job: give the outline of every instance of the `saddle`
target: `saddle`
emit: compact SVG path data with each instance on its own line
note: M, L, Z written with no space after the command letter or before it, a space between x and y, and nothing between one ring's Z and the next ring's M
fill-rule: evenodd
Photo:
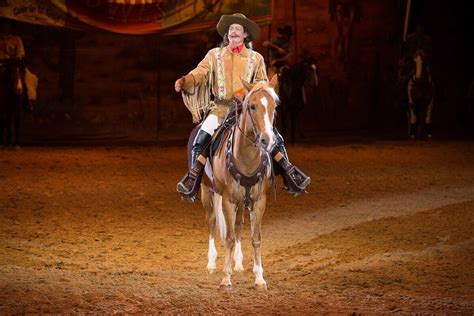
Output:
M242 101L237 98L232 98L232 103L227 114L226 115L223 122L218 128L212 138L210 148L210 155L211 159L213 155L221 149L222 139L225 139L228 134L233 126L235 125L236 121L237 115L241 113L242 109ZM216 103L219 104L218 100Z
M251 210L251 203L250 190L253 186L261 181L265 173L267 167L271 165L268 157L264 155L262 163L252 176L244 176L236 167L231 153L232 153L233 134L238 115L242 112L242 100L234 97L230 109L226 115L224 121L216 131L211 141L209 148L209 156L211 161L215 153L220 151L226 143L226 165L230 173L239 184L245 188L244 206L246 210Z

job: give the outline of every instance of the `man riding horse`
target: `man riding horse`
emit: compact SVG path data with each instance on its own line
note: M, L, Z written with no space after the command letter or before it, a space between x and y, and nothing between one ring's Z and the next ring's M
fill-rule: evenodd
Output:
M406 84L415 71L415 64L413 60L416 56L422 50L425 61L428 65L431 65L432 45L430 37L426 34L423 25L417 25L415 31L407 36L406 40L403 42L401 52L401 58L399 62L399 80Z
M209 152L209 146L215 132L223 122L225 116L229 110L233 110L243 99L235 95L244 89L243 80L252 83L263 81L268 82L264 60L260 54L252 49L252 41L260 35L260 28L256 23L238 12L232 15L223 15L216 26L218 33L224 38L220 47L210 50L197 67L188 74L178 79L175 83L175 92L182 92L184 102L193 115L193 120L197 122L204 118L193 142L191 154L190 169L177 186L177 190L186 201L194 202L197 195ZM289 161L282 137L275 130L276 144L272 150L271 155L276 163L277 171L283 175L285 187L290 194L297 195L305 191L311 179Z
M269 41L264 41L263 46L269 48L269 57L270 61L269 68L269 77L272 78L274 74L280 74L284 68L288 68L290 66L293 55L293 49L291 44L292 28L290 25L279 26L277 30L280 36Z
M3 133L5 128L7 132L6 139L7 146L12 144L11 126L14 125L15 133L14 144L19 145L19 135L20 111L24 93L26 90L24 87L24 80L25 72L24 61L25 53L23 44L20 37L12 34L14 21L4 18L0 18L0 110L0 143L3 143Z
M420 124L421 120L425 120L425 126L428 138L432 136L431 126L434 97L434 84L432 79L431 68L432 45L430 37L426 34L423 26L418 24L414 32L408 35L402 46L402 57L399 64L399 71L398 80L404 96L405 109L408 114L410 122L409 130L410 138L415 138L415 133L416 125ZM418 117L421 113L423 117ZM419 111L422 107L423 111Z

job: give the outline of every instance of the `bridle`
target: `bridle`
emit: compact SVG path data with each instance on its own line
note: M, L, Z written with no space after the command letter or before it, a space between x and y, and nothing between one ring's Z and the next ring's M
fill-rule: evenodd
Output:
M251 94L258 92L263 90L264 89L259 89L250 93L249 94L244 102L243 106L245 110L249 116L252 124L252 128L254 136L255 136L255 140L254 140L250 137L241 129L239 124L238 124L240 121L239 112L237 112L237 117L235 127L241 132L243 136L263 152L268 154L269 153L273 150L273 147L269 149L269 150L262 146L260 142L261 136L257 129L257 127L256 123L249 106L249 101Z
M255 136L255 140L246 135L245 131L240 128L240 121L239 112L237 109L237 117L234 125L234 129L227 142L226 161L226 166L232 176L237 182L239 186L243 186L245 190L244 201L244 208L251 211L251 204L252 200L250 196L250 189L257 184L261 185L269 166L271 171L271 180L274 193L276 198L276 190L274 178L274 174L272 164L272 159L270 154L273 148L269 150L263 147L259 140L261 137L257 129L255 121L248 105L251 93L250 92L243 104L244 109L249 116L252 124L252 129ZM260 164L256 170L252 175L248 176L242 173L237 167L234 160L233 151L233 146L237 128L241 132L243 136L257 147L263 155ZM261 90L261 89L251 92L254 93Z

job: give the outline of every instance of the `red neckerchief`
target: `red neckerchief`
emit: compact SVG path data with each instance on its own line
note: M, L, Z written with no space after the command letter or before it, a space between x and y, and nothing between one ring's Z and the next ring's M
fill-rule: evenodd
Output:
M239 45L238 46L233 48L229 45L229 51L234 54L239 54L242 50L244 45L243 43Z

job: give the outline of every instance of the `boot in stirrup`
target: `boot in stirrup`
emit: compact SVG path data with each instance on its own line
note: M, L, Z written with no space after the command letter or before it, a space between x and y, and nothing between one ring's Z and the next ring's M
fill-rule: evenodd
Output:
M297 197L300 193L305 192L306 187L310 184L311 178L307 176L298 168L289 162L289 161L286 157L282 155L279 157L278 153L275 158L276 162L282 167L282 171L283 181L286 188L287 192ZM280 158L280 160L277 159Z
M181 194L183 199L191 203L195 201L198 193L206 161L207 155L207 150L212 136L203 130L199 130L193 144L193 147L191 153L191 169L187 173L181 180L177 185L177 192Z
M277 163L276 174L282 174L285 187L288 192L289 193L295 196L297 196L303 192L305 192L306 187L310 184L311 178L307 176L298 168L289 162L288 156L286 150L282 136L278 132L275 127L276 142L276 146L272 153L273 159Z

